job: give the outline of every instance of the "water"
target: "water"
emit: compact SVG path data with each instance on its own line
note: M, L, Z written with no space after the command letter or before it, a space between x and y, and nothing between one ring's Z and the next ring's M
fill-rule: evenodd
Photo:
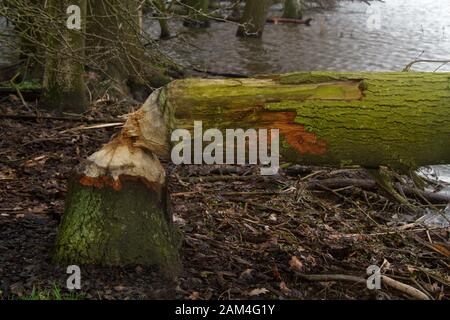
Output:
M335 10L323 12L308 12L305 17L312 17L314 21L311 27L287 24L267 25L262 39L240 39L235 37L236 25L226 23L214 23L209 30L187 30L179 25L172 25L173 33L183 32L179 37L161 43L162 49L182 64L191 64L218 72L228 72L249 74L276 73L296 71L324 70L335 71L400 71L410 62L416 59L450 60L450 0L387 0L383 2L375 2L370 6L360 3L346 2ZM415 70L434 71L441 64L422 64L413 66ZM158 26L148 20L148 30L154 34L158 34ZM450 64L439 69L450 72ZM274 16L281 12L272 12Z
M431 181L441 185L444 188L438 192L450 197L450 165L439 165L437 166L430 166L422 168L418 171L419 175ZM447 210L450 215L450 203Z

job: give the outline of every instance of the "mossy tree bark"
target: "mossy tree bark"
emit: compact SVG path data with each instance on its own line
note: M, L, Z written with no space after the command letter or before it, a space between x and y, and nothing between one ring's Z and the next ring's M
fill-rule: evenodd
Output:
M114 266L134 265L159 266L162 272L170 276L176 275L182 269L178 252L179 239L173 225L164 169L156 156L168 156L166 126L159 122L167 117L154 107L154 103L150 98L141 109L130 117L121 134L90 157L78 167L71 180L66 201L66 209L59 231L54 258L56 262L67 264L96 264Z
M188 9L188 17L183 21L184 26L192 28L206 28L210 27L210 22L208 17L206 16L208 12L209 4L209 0L185 0L184 2Z
M303 15L303 0L285 0L284 5L284 7L283 18L292 19L302 19Z
M246 3L242 19L241 24L238 29L237 34L238 37L252 37L259 38L262 36L264 29L269 9L272 4L272 0L247 0Z
M288 74L251 79L189 79L172 82L165 90L163 105L170 106L175 114L175 127L192 128L194 120L203 122L203 130L210 128L270 128L279 129L282 140L280 153L290 162L318 165L358 165L375 168L382 165L405 170L425 165L450 163L450 145L448 141L450 134L450 75L445 73L342 73L313 72Z
M164 170L155 156L168 157L170 153L170 134L175 129L180 128L193 130L194 121L202 121L204 133L207 129L243 129L252 128L279 129L281 136L280 151L287 161L304 164L323 165L358 165L369 168L387 166L407 172L419 166L450 163L450 73L352 73L311 72L269 76L250 79L188 79L175 81L152 94L141 109L131 115L120 135L89 158L86 164L82 165L73 178L58 239L56 254L57 261L76 263L125 264L140 263L157 264L164 269L174 265L177 271L180 265L170 213L164 203L165 185Z
M46 9L48 13L54 20L58 22L55 27L62 31L58 33L52 33L48 35L46 60L43 87L43 95L41 99L41 104L46 107L56 110L60 112L69 111L80 113L84 112L87 106L87 101L85 93L84 72L85 42L84 33L86 17L86 0L79 0L73 1L63 0L48 0L46 3ZM81 10L81 30L69 29L66 24L67 19L66 10L71 5L77 5Z

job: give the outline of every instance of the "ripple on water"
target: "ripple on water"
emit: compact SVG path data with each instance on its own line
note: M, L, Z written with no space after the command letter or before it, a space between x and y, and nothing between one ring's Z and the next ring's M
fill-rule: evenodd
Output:
M261 40L240 40L235 37L236 26L232 24L214 23L210 30L201 30L189 31L181 38L162 43L164 49L177 60L196 64L220 72L237 72L251 74L312 70L357 71L361 70L378 71L395 71L400 70L411 61L419 57L426 59L447 59L450 52L450 0L387 0L383 2L375 2L370 6L358 3L346 3L334 11L321 13L317 12L307 14L316 20L312 27L307 27L296 25L267 25L264 36ZM380 28L371 31L366 24L370 16L379 13L381 18ZM434 71L439 65L420 64L415 66L415 70ZM192 43L196 45L181 50L175 43ZM157 25L149 23L149 28L157 35ZM441 71L450 71L450 65L442 67ZM183 29L178 25L173 25L175 29Z

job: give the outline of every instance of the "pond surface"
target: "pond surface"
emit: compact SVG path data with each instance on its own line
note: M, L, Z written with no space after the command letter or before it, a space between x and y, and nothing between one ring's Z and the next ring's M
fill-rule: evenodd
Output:
M228 23L213 23L211 28L206 30L188 30L177 24L172 25L173 33L182 33L172 40L160 42L162 49L182 64L190 64L218 72L253 74L318 70L341 71L400 71L410 62L417 59L450 60L450 0L385 0L385 2L375 2L370 6L363 3L345 2L335 10L318 12L306 12L305 17L314 19L311 27L289 24L267 25L262 39L240 39L235 37L236 25ZM419 64L414 66L414 70L435 71L441 64ZM158 35L158 26L148 20L148 31ZM442 67L439 71L450 71L450 64ZM279 15L282 13L275 10L270 15Z

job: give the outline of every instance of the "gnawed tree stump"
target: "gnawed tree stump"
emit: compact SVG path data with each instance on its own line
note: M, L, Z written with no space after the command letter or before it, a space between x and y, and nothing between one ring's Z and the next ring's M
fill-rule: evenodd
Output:
M167 275L175 275L180 269L180 259L178 254L179 238L174 228L167 190L165 172L156 155L166 156L168 152L166 127L157 125L163 117L156 108L151 109L152 102L150 98L141 110L131 115L121 134L88 159L78 167L70 182L66 203L66 210L60 227L55 254L55 260L60 263L73 264L97 264L114 266L133 265L137 264L159 266Z
M270 76L251 79L189 79L176 81L152 94L142 108L130 116L120 135L81 165L71 183L66 203L66 209L58 238L55 259L61 262L116 265L131 264L155 264L174 274L179 268L178 243L167 201L165 173L157 157L167 157L170 153L170 135L174 128L192 129L194 121L202 121L204 129L215 128L221 129L252 128L279 129L281 135L280 152L289 162L316 165L358 165L369 168L386 166L406 172L423 165L450 163L450 75L445 73L345 73L313 72Z

